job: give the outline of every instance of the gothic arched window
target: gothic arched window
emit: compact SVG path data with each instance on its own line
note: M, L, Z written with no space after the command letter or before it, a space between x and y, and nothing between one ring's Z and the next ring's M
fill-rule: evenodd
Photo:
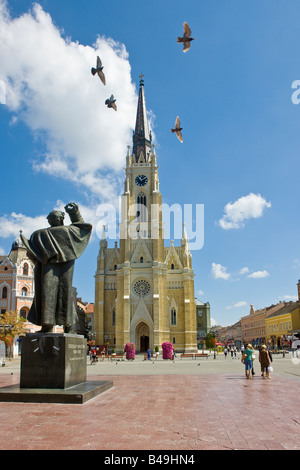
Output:
M171 311L171 324L172 326L176 325L176 312L175 308L172 308Z
M142 192L140 192L137 196L137 205L138 207L137 214L136 216L140 218L139 220L143 222L145 222L148 220L147 207L147 200L146 195Z
M28 292L28 289L25 287L23 287L21 291L21 295L26 297Z
M140 192L137 196L137 204L141 204L145 206L147 206L146 201L147 203L146 199L146 195L142 192Z
M8 291L6 286L4 286L2 290L2 298L5 299L7 298L7 295Z
M29 268L28 270L28 264L26 263L24 263L23 268L23 275L28 275L28 272Z

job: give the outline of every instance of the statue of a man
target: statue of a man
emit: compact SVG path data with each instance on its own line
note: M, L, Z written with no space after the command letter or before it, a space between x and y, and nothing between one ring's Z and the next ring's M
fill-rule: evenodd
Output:
M42 326L41 332L51 332L54 325L64 325L64 332L70 332L77 319L77 315L74 303L73 288L72 284L75 260L82 254L88 243L92 229L92 225L85 223L75 203L70 203L65 206L65 210L69 214L72 224L64 227L64 212L53 210L47 217L50 227L35 231L28 240L21 234L22 240L27 249L29 255L35 264L35 297L27 319L35 324Z

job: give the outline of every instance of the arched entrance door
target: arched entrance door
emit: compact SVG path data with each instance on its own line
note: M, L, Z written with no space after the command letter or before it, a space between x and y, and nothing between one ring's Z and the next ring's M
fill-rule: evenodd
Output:
M140 337L140 351L142 352L146 352L148 350L149 346L149 336L144 336L144 335Z
M139 323L136 329L136 341L135 343L137 348L139 348L140 352L146 352L150 345L149 338L150 337L149 328L147 324L143 322L142 322L140 323Z

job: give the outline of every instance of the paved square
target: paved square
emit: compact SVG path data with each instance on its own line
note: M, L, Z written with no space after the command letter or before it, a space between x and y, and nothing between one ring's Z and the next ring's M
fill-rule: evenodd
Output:
M11 403L2 403L0 407L1 430L0 449L39 450L202 450L300 450L299 366L292 366L288 358L275 360L274 373L271 380L262 379L258 367L252 380L245 379L242 365L238 359L231 362L220 358L215 361L211 358L200 361L177 359L175 363L162 361L144 361L139 357L132 363L125 361L100 363L87 367L88 378L95 380L113 380L113 388L82 405ZM19 378L17 364L12 376L2 370L0 376L0 387L18 382ZM279 370L292 370L289 374Z

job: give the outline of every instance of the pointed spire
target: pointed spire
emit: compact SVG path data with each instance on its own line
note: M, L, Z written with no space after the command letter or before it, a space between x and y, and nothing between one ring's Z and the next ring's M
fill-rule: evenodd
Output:
M189 267L191 267L190 261L191 255L189 247L189 241L186 230L185 223L183 223L183 230L181 242L181 246L184 247L184 253L185 263L184 261L185 267L191 268Z
M100 244L100 248L107 248L108 244L107 245L106 232L106 225L103 225L101 237Z
M140 79L140 85L138 103L136 119L135 131L133 137L133 153L135 156L135 162L148 162L151 151L151 132L149 131L149 127L147 117L146 103L145 99L143 74L141 74Z
M183 231L182 238L186 240L188 240L187 234L186 231L185 223L183 221Z

